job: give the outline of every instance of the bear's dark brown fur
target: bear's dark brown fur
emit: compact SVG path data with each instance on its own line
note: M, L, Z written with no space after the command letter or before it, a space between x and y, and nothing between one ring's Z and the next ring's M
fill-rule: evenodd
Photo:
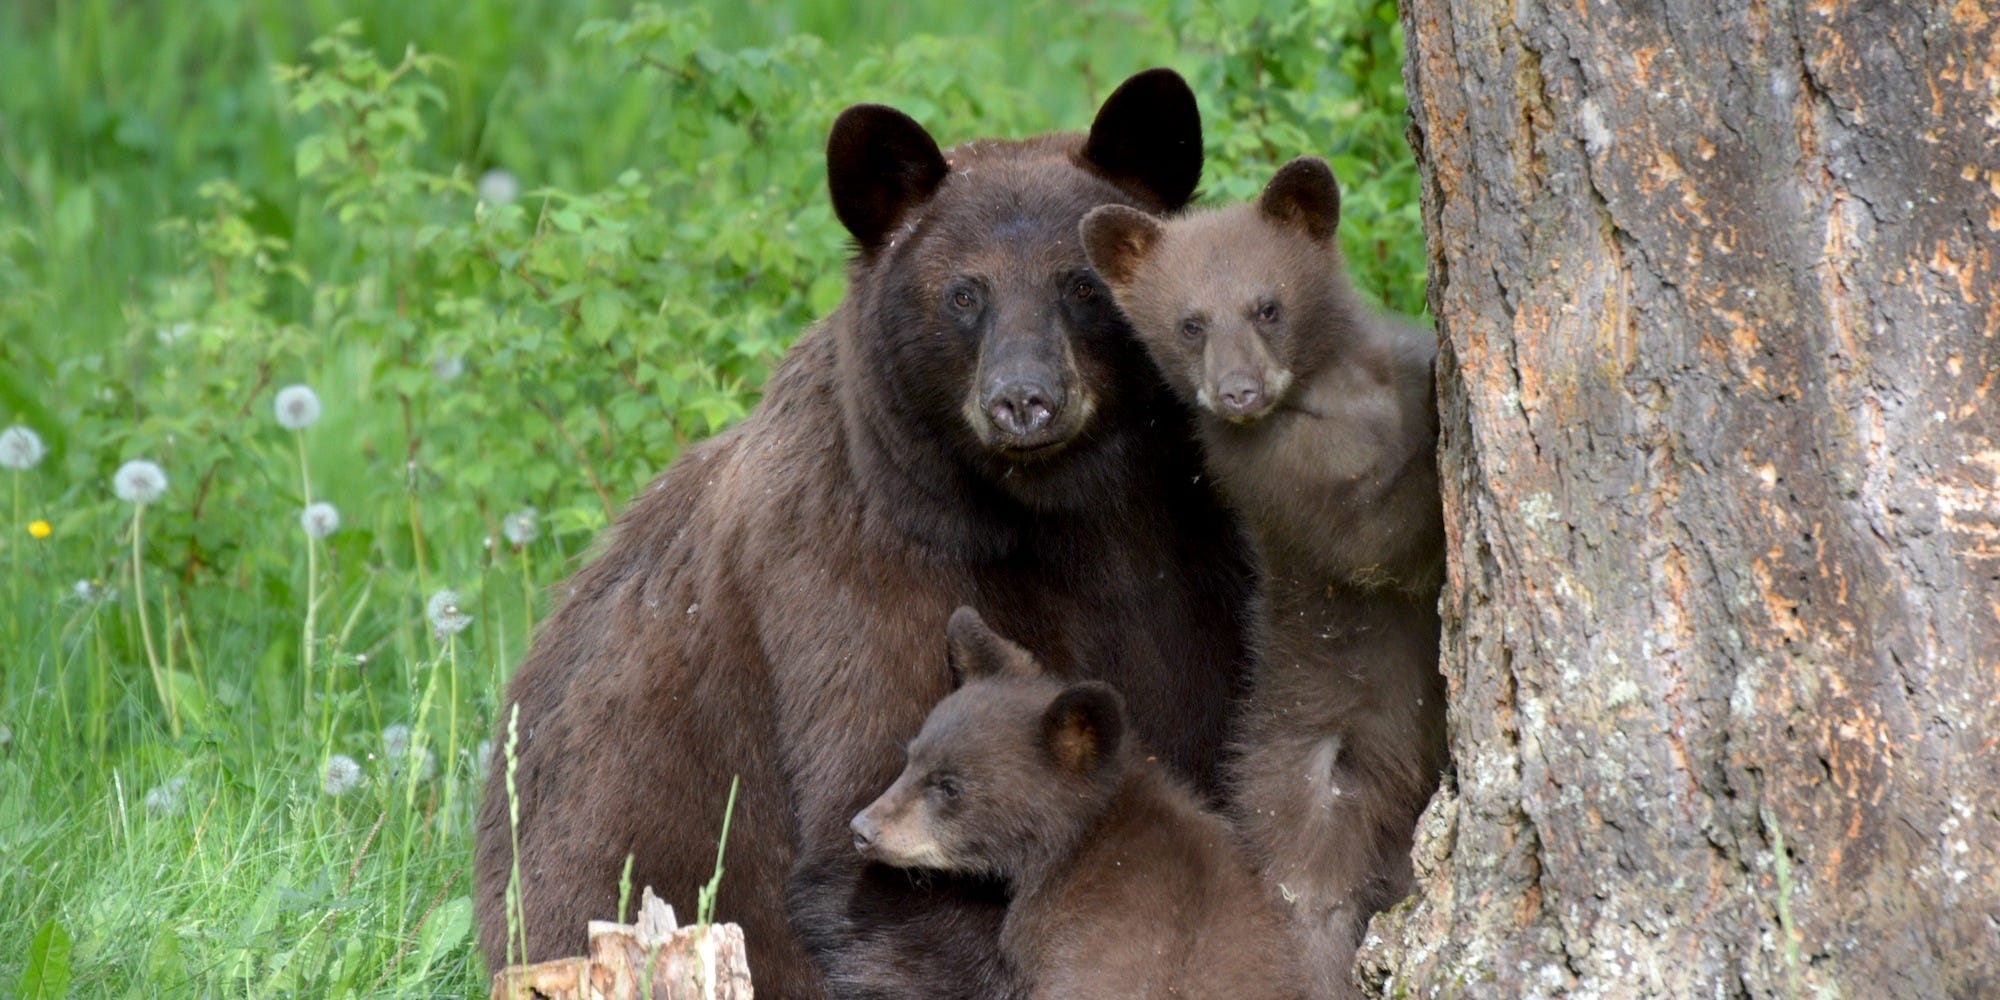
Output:
M1443 684L1437 666L1443 532L1435 459L1437 424L1431 373L1436 341L1427 330L1372 315L1355 300L1343 277L1337 246L1338 188L1324 162L1306 157L1281 167L1258 202L1163 222L1116 206L1094 210L1082 228L1087 251L1171 384L1201 412L1198 425L1208 466L1254 536L1265 572L1254 689L1243 714L1231 785L1236 812L1273 885L1290 905L1317 996L1352 996L1351 960L1370 915L1409 893L1412 830L1446 763Z
M951 685L937 642L952 607L975 602L1060 674L1102 677L1126 691L1135 729L1179 772L1216 791L1230 702L1241 681L1252 570L1237 527L1207 492L1185 421L1087 263L1075 236L1081 216L1100 203L1166 212L1184 203L1200 175L1200 124L1191 91L1163 69L1134 76L1105 101L1089 133L968 143L943 153L917 123L889 108L862 104L840 115L828 143L829 184L837 213L857 241L846 301L793 348L748 419L688 452L638 497L546 624L512 684L498 729L519 709L518 840L528 958L580 952L587 919L612 917L628 854L634 886L651 885L685 914L711 871L730 776L743 779L716 917L743 924L762 996L1002 996L1010 987L996 947L1005 893L982 880L912 880L884 866L864 866L851 847L847 820L900 769L900 749ZM481 806L475 858L480 938L490 967L509 958L506 888L516 860L505 764L496 764Z
M863 855L895 866L996 877L1014 891L1001 934L1002 950L1028 997L1038 1000L1120 1000L1148 997L1229 997L1241 1000L1298 1000L1302 995L1282 917L1228 825L1204 809L1192 790L1147 756L1127 732L1123 700L1102 681L1063 682L1047 676L1029 652L992 632L971 608L960 608L949 622L951 661L965 683L936 706L909 747L907 766L893 784L851 822L856 846Z

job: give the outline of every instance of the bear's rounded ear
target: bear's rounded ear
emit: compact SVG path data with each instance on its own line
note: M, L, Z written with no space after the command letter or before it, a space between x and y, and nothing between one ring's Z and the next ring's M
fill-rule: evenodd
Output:
M873 252L915 205L931 197L949 172L949 166L931 135L912 118L888 106L862 103L848 108L837 117L828 138L827 155L829 189L836 215L865 252Z
M1339 219L1339 190L1335 176L1326 162L1316 157L1304 156L1292 160L1280 168L1261 195L1258 204L1264 215L1281 225L1299 228L1316 241L1326 243L1332 241Z
M1081 241L1093 269L1114 289L1122 289L1130 285L1139 267L1155 248L1165 228L1160 221L1147 213L1125 206L1108 205L1095 208L1085 216L1080 225Z
M961 684L972 679L1002 676L1027 679L1042 676L1040 664L1026 649L994 632L970 606L960 606L950 617L947 627L947 645L948 659L956 679Z
M1125 712L1122 698L1114 688L1100 681L1086 681L1070 685L1059 693L1044 713L1042 727L1044 747L1057 767L1077 775L1092 775L1117 756L1125 730Z
M1161 213L1185 206L1200 179L1203 157L1200 115L1195 96L1181 76L1170 69L1154 68L1130 77L1109 96L1095 117L1081 158L1102 175L1148 204L1144 206Z

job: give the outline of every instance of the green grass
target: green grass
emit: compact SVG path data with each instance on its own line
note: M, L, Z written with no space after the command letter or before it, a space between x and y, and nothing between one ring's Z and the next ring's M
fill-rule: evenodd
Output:
M1165 63L1190 76L1207 113L1210 198L1248 198L1291 155L1327 155L1344 182L1342 235L1361 287L1406 312L1420 308L1422 253L1391 3L1315 0L1274 12L1254 2L1033 2L1008 17L978 5L746 2L663 11L594 0L424 3L399 0L25 0L0 6L0 424L32 426L50 450L35 468L0 476L0 914L0 995L473 995L487 980L470 938L469 851L480 742L492 735L501 688L548 600L619 506L684 445L740 417L796 333L840 298L844 237L825 202L821 148L832 115L855 100L893 102L951 139L1082 127L1111 86L1134 70ZM113 495L112 473L133 457L159 462L170 482L133 539L135 508ZM277 389L302 382L317 390L325 415L302 433L280 428L272 408ZM459 593L471 627L441 638L424 604L446 587ZM437 760L435 774L398 768L382 737L393 726ZM315 546L298 523L308 498L335 504L342 526ZM518 201L479 204L475 184L493 167L520 179ZM322 788L334 754L358 761L363 782L337 797ZM519 547L505 539L503 517L532 506L538 536Z

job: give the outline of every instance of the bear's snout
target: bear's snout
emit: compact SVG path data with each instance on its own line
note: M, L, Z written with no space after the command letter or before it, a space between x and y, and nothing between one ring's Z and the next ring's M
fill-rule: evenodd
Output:
M1045 436L1061 405L1061 396L1038 379L1022 378L998 384L988 395L986 413L994 428L1003 435L1030 447L1044 442L1037 440Z
M880 835L880 829L864 810L850 821L850 830L852 834L854 847L859 853L866 855L870 853Z

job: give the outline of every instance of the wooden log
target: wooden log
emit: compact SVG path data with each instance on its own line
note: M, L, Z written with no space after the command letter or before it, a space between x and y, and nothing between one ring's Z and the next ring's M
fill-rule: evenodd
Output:
M492 978L492 1000L751 1000L754 995L741 928L733 923L678 927L672 910L647 888L643 890L640 910L635 925L593 920L588 927L588 955L502 969Z

